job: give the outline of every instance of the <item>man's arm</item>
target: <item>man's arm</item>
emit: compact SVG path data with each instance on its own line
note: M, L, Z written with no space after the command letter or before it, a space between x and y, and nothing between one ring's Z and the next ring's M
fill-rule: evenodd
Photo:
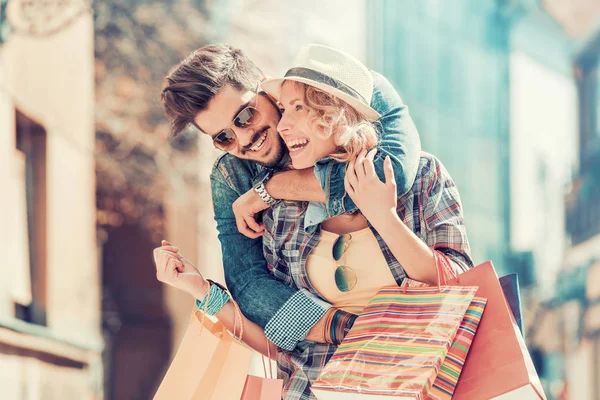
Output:
M211 184L214 213L222 249L223 263L227 286L247 317L264 328L266 324L276 312L297 290L275 279L267 268L263 252L262 238L251 239L241 234L238 230L232 208L232 204L240 195L252 187L252 174L248 167L250 163L239 161L232 156L226 155L218 161L230 174L225 178L218 167L213 168L211 175Z
M232 156L225 156L219 160L220 166L214 168L211 177L211 184L215 217L223 254L223 264L227 286L238 303L245 316L265 329L266 336L280 348L291 350L297 342L306 338L323 343L324 317L331 306L307 291L291 287L291 280L284 282L284 276L278 280L269 269L264 255L262 239L251 239L239 233L232 208L232 204L240 194L252 187L252 178L251 163L237 159ZM302 318L297 318L292 326L285 325L285 314L288 309L302 310Z

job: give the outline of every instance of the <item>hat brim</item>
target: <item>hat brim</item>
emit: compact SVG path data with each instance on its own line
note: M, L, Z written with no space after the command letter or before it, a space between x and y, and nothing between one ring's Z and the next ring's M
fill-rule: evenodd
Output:
M291 77L266 79L261 84L261 88L278 101L280 98L281 85L286 81L294 81L303 83L315 87L344 101L354 108L372 122L378 120L381 116L377 111L354 97L344 92L329 85L306 78L290 76Z

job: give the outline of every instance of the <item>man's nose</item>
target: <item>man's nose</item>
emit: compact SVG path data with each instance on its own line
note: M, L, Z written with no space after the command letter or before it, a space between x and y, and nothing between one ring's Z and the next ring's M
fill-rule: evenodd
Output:
M253 143L253 138L255 134L255 129L249 128L240 128L234 127L233 130L237 137L241 149L243 149Z

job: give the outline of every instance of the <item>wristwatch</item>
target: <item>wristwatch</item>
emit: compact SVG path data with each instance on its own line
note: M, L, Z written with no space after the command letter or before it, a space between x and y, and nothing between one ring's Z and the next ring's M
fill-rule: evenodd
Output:
M272 177L273 173L269 172L262 181L252 188L255 190L255 191L266 204L270 207L274 205L279 201L270 196L266 189L265 185L270 178Z

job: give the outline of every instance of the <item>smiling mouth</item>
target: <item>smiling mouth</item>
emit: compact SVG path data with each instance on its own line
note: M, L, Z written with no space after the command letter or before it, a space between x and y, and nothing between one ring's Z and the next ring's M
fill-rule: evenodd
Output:
M290 151L291 152L295 152L299 151L303 149L308 145L310 141L307 139L293 139L285 143Z
M248 150L253 152L257 152L261 150L267 138L268 128L265 128L262 132L261 134L252 147L251 146Z

